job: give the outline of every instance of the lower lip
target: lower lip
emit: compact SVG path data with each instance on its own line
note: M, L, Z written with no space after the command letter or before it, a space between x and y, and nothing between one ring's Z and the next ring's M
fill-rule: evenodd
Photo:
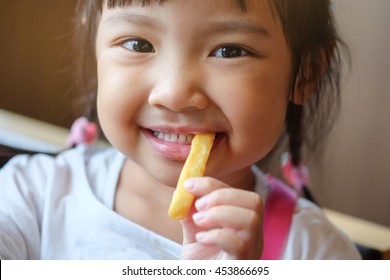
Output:
M181 144L173 142L165 141L159 139L154 135L152 131L148 130L141 130L146 137L151 148L164 158L171 160L178 161L185 161L187 158L190 152L191 145L187 144Z

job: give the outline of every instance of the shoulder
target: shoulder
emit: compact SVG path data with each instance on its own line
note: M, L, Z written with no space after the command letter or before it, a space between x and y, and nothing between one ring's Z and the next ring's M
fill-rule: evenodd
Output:
M349 238L340 230L333 225L325 216L322 210L317 206L306 199L300 198L298 201L296 209L294 214L290 231L283 256L286 259L360 259L360 256L355 246Z
M293 216L289 234L287 238L283 254L281 259L304 259L308 260L315 259L361 259L360 254L350 239L330 222L325 216L322 210L318 206L303 198L299 198L297 202ZM262 195L263 199L267 202L269 187L262 172L257 166L253 166L252 170L256 178L256 184L255 191Z
M84 177L89 181L87 177L92 176L109 165L109 162L117 158L119 153L112 149L102 149L86 146L81 146L76 148L64 151L56 155L39 154L31 155L18 155L11 159L4 167L0 169L0 180L3 184L2 193L9 191L20 191L40 193L44 192L46 188L57 186L58 189L66 184L70 184L73 178L79 179ZM18 186L14 189L12 186Z
M48 172L58 168L64 168L76 165L81 165L88 166L94 158L101 160L104 162L118 156L118 152L116 150L108 148L105 149L89 146L82 145L75 148L63 151L57 154L48 155L48 154L39 153L32 155L18 155L11 159L1 170L2 173L9 172L34 173Z
M13 259L40 258L41 250L41 241L42 235L46 236L45 244L50 244L47 238L53 237L57 243L56 237L66 231L65 230L63 217L75 217L70 211L78 211L88 202L96 202L93 192L93 184L101 179L104 169L106 174L110 172L115 164L109 164L115 161L119 163L123 157L115 149L98 149L91 147L81 146L76 148L62 152L54 156L42 154L30 155L20 155L13 158L0 170L0 257ZM71 223L71 227L74 226L74 220L64 219ZM106 181L100 184L107 186Z

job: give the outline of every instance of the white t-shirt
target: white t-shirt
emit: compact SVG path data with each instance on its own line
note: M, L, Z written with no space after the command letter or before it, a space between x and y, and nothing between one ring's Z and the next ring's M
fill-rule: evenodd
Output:
M115 191L118 179L125 157L114 149L100 150L84 146L64 152L55 157L43 155L27 156L17 156L0 170L0 259L176 259L180 258L181 245L132 222L113 211ZM283 259L359 259L360 255L350 240L326 219L319 208L304 199L300 199L295 212L290 232L283 255ZM256 190L266 198L267 189L263 184L261 171L253 167L257 180Z

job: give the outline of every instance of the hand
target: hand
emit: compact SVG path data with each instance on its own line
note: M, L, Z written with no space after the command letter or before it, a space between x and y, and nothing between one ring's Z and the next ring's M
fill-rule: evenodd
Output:
M188 216L181 222L183 230L183 240L182 259L260 259L263 247L263 234L262 230L263 212L263 203L261 198L257 193L240 189L232 188L220 181L209 177L189 179L185 185L187 189L198 197L193 206Z

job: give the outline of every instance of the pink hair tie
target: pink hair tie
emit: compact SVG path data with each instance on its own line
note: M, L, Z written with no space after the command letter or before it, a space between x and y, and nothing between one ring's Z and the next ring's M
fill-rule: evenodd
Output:
M301 191L304 187L309 187L311 184L309 172L308 168L305 165L301 164L297 166L292 165L291 156L289 153L283 153L281 157L282 174L289 184L294 187L297 191Z
M98 132L97 125L93 122L89 122L87 118L83 117L79 117L81 118L76 119L72 125L70 131L70 132L67 138L67 143L69 147L73 147L78 145L81 144L90 144L94 142L98 137Z

